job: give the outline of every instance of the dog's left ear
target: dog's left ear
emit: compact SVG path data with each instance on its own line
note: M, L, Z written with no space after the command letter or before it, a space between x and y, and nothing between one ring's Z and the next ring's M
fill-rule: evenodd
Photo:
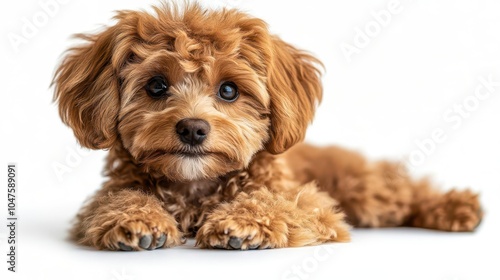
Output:
M272 51L270 54L271 63L268 67L267 78L267 89L271 98L271 118L270 139L265 148L271 153L276 154L282 153L295 144L303 140L307 127L314 117L315 110L322 98L321 72L317 67L322 65L320 61L311 55L300 50L286 43L277 37L272 37Z

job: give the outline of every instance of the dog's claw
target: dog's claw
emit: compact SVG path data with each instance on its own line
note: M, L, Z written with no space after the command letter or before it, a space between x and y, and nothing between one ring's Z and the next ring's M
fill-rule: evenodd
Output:
M155 249L156 248L161 248L165 243L167 238L165 234L161 234L161 235L158 239L156 245Z
M139 241L139 247L141 247L143 249L147 249L151 246L152 240L152 236L150 235L145 235L141 237Z
M139 240L138 244L135 244L141 249L156 249L161 247L165 244L166 240L166 236L167 235L163 234L157 239L156 244L156 246L152 247L153 240L153 236L151 235L143 235ZM123 251L131 251L136 250L139 248L134 249L134 247L126 244L122 242L118 242L118 247Z
M255 244L253 245L249 245L248 249L250 250L254 250L258 248L259 246L259 244Z
M118 244L121 250L124 251L131 251L132 249L132 247L124 244L125 243L119 242Z
M236 237L232 236L231 238L230 236L229 245L234 249L241 249L242 244L243 242L241 238Z

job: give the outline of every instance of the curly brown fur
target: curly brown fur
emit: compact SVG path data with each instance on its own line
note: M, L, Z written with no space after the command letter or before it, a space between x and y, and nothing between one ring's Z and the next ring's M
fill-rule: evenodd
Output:
M449 231L472 231L478 226L483 215L477 195L468 190L462 191L453 190L446 193L441 192L431 186L427 180L412 180L400 163L383 161L371 163L365 161L363 157L356 153L336 147L316 147L305 144L298 144L283 155L290 164L291 169L295 179L302 183L316 180L320 189L327 192L336 199L347 215L348 222L357 227L381 227L410 226Z
M139 11L118 11L115 25L95 35L79 35L86 43L71 49L59 67L54 79L56 99L62 120L73 129L76 137L83 146L94 149L110 149L105 172L109 179L82 209L77 218L72 235L81 244L109 250L140 250L174 246L183 243L183 236L195 236L198 246L205 248L257 249L312 245L325 242L349 240L348 221L355 226L374 227L407 225L454 231L473 230L480 220L481 214L477 197L469 192L451 192L444 195L431 189L427 183L413 181L394 164L385 162L369 164L359 155L337 148L318 148L300 144L322 95L318 60L270 34L265 22L235 10L205 10L195 3L182 8L165 4L155 8L155 15ZM239 96L227 103L217 92L223 84L229 81L238 87ZM153 98L147 88L154 76L160 79L164 87L163 95ZM187 118L198 125L188 128L177 126Z

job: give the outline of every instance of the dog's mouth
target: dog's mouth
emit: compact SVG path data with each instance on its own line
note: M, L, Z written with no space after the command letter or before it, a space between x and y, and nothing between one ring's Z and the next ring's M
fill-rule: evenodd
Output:
M208 156L214 153L210 152L199 152L185 151L182 151L178 152L170 153L173 155L177 155L183 157L189 157L191 158L202 157Z
M156 150L152 150L141 153L140 158L139 156L140 161L149 161L162 158L169 155L173 156L177 156L183 158L201 158L211 156L225 156L219 152L208 151L202 150L172 150L158 149Z

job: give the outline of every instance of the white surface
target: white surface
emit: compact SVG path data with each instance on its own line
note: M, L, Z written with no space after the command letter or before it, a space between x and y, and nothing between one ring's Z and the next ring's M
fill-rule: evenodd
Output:
M481 227L474 234L454 234L414 229L353 230L353 242L304 248L243 252L197 250L191 244L174 249L134 253L98 252L73 245L65 240L69 223L84 199L100 186L104 152L94 151L75 160L73 152L79 151L71 131L63 126L51 101L50 81L61 54L71 43L69 34L94 30L109 22L113 10L145 8L156 1L67 1L16 52L9 42L9 33L20 34L24 24L23 18L31 19L43 11L38 1L4 1L0 10L1 41L0 146L0 163L3 169L9 161L19 164L19 272L15 275L6 272L6 227L0 227L1 279L112 279L121 280L154 278L161 279L433 279L447 280L500 279L496 254L499 250L500 145L500 86L458 125L443 119L443 114L455 104L462 104L480 86L479 77L491 77L500 82L500 3L496 1L401 1L402 10L348 62L341 50L342 43L352 44L357 28L364 29L373 19L371 12L386 9L389 1L275 1L210 1L217 4L236 6L266 20L274 31L284 39L317 55L325 64L327 71L324 77L325 97L307 137L309 141L320 144L338 144L361 151L373 159L384 157L403 160L419 148L414 142L430 137L437 127L447 136L419 165L410 167L414 175L430 174L438 185L465 187L481 192L486 215ZM71 170L59 179L53 169L55 163L67 165ZM6 205L5 192L1 191L0 215L4 220ZM308 273L304 275L292 274L295 266Z

